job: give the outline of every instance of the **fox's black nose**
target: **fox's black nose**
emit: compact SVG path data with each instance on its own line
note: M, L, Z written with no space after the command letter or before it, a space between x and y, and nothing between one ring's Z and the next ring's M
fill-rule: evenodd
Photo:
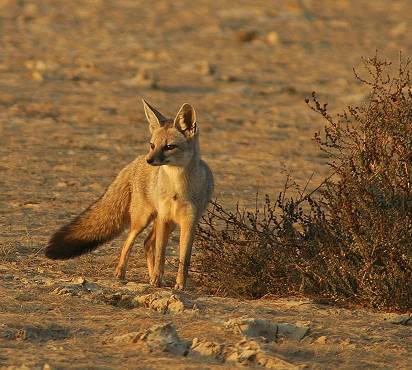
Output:
M150 158L146 160L148 164L152 164L154 162L154 158Z

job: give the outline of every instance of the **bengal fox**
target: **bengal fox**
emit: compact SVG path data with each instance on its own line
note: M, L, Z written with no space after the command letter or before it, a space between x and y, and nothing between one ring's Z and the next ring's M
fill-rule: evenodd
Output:
M165 254L168 238L177 224L180 228L179 263L175 289L184 289L186 284L193 242L197 225L211 198L213 190L213 175L206 163L200 158L199 141L199 132L194 108L187 103L182 105L174 120L167 119L157 110L143 100L144 111L149 124L151 136L149 153L145 156L140 156L120 171L117 177L100 198L72 221L58 230L49 241L45 253L50 259L69 259L83 254L116 237L128 226L130 227L127 238L123 246L115 274L119 279L124 279L129 255L135 238L148 226L153 225L144 242L144 247L150 281L154 286L160 286L164 272Z

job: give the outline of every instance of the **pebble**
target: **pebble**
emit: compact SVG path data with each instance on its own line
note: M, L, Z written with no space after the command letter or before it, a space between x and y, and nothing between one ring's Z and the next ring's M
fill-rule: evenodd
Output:
M326 344L327 340L327 337L325 336L320 336L320 337L316 339L313 343L320 344Z
M278 44L280 40L279 37L278 33L274 31L271 31L273 32L269 32L266 36L266 39L269 44L274 45Z
M250 42L254 40L258 37L258 33L256 30L250 29L243 29L245 30L241 30L236 33L236 38L241 42Z

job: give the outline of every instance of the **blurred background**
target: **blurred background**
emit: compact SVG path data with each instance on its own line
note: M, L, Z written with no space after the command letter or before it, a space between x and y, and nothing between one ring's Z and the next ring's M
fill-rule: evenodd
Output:
M101 194L120 169L138 155L146 153L150 139L141 104L142 96L167 116L173 116L183 102L189 102L196 108L200 127L203 156L213 169L216 179L216 196L222 203L231 207L238 201L247 206L254 205L256 191L273 195L282 189L285 176L282 172L285 167L302 184L315 172L310 186L315 187L329 171L325 157L311 140L314 132L323 129L322 120L307 107L304 101L314 89L333 111L341 111L349 104L359 104L368 92L354 79L352 67L358 67L362 73L361 56L372 57L377 49L380 55L397 62L400 49L405 56L411 56L412 40L410 36L412 2L378 0L302 1L147 1L125 0L51 1L0 0L0 177L1 224L6 225L2 238L24 242L28 234L33 244L45 242L50 232Z

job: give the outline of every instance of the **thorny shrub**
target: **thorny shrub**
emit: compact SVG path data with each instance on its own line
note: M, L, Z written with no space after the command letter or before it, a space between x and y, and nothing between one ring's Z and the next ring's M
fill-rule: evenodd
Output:
M257 298L269 294L281 295L301 294L357 303L380 309L405 310L412 307L412 191L411 187L412 157L412 97L409 62L400 58L398 71L393 78L387 74L390 64L376 56L363 60L368 77L363 79L354 70L356 79L370 87L370 94L366 102L357 107L350 106L341 114L330 116L326 104L320 103L315 93L306 101L310 108L321 115L325 122L324 134L316 133L315 138L321 151L328 152L333 173L316 189L309 194L303 189L296 198L285 195L292 184L288 177L285 187L274 203L266 196L264 205L252 211L237 209L232 213L215 202L201 223L196 241L198 253L195 258L195 269L203 287L210 292L240 297Z

